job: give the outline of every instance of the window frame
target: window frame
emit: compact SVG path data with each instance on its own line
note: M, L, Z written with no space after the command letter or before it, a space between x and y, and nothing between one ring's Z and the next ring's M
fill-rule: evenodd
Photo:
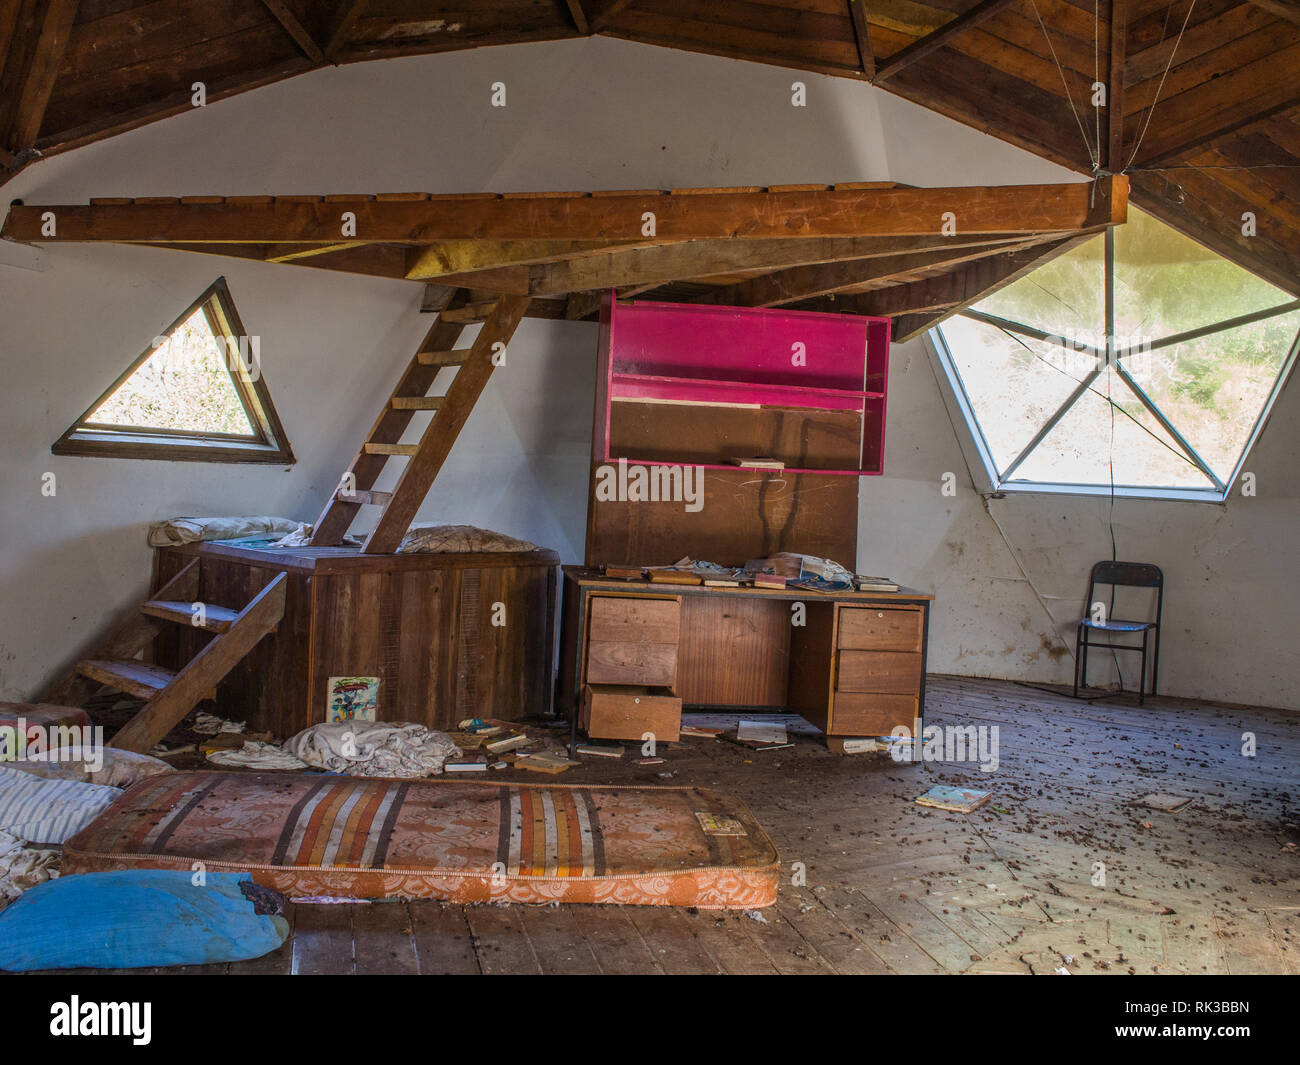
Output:
M1300 356L1300 329L1293 338L1267 398L1253 424L1230 475L1221 481L1145 391L1130 377L1114 350L1114 290L1115 280L1114 229L1106 229L1104 267L1107 349L1102 371L1111 366L1126 379L1126 384L1185 452L1192 464L1206 474L1216 487L1198 488L1010 480L999 470L940 323L936 323L925 335L927 350L948 384L943 394L953 426L964 422L965 433L958 433L964 457L981 494L997 496L1006 493L1137 498L1224 504L1233 489L1284 388L1288 385ZM1300 310L1300 298L1283 304L1159 339L1150 345L1151 350L1226 331L1249 323ZM1059 420L1076 404L1097 374L1086 379L1036 433L1006 471L1013 475ZM1049 333L965 307L953 313L1032 339L1051 339Z
M249 435L117 425L91 422L89 417L139 369L158 349L150 345L126 368L51 446L52 454L70 456L92 456L171 461L292 465L296 460L260 369L255 377L243 366L226 361L226 369L254 433ZM218 278L158 335L167 337L201 308L214 336L234 339L248 335L236 308L224 275Z

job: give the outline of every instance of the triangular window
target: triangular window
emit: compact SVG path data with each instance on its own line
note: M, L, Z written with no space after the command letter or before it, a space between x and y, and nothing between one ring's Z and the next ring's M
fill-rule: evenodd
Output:
M199 461L290 463L295 461L261 373L260 338L248 334L240 321L227 285L222 277L178 317L75 422L52 447L53 453Z

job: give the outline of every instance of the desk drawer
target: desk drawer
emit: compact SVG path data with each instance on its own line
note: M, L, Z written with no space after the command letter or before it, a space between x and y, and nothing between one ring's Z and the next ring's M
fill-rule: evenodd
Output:
M922 613L919 609L842 607L839 612L837 646L842 649L909 652L920 652L922 648Z
M680 601L673 599L651 599L609 596L591 596L590 601L589 641L593 642L616 643L677 644L680 631Z
M592 739L640 740L648 732L654 735L656 742L673 742L679 740L682 701L664 689L634 688L614 688L595 685L584 688L582 726Z
M588 644L586 684L599 684L661 686L671 688L676 687L677 667L677 644L657 644L637 642L593 641Z
M838 667L836 677L837 692L892 693L916 696L920 690L922 671L920 653L904 652L842 650L838 654Z
M835 694L830 720L826 730L828 734L846 736L889 736L895 727L905 726L910 736L914 728L919 702L917 695L841 692Z

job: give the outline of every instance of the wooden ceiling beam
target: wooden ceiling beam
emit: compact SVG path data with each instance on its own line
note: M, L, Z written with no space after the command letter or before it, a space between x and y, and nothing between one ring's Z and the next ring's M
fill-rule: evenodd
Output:
M995 239L1020 240L1019 235L994 234L990 236L955 238L938 236L912 237L870 237L696 241L614 251L569 262L542 265L534 269L533 295L658 285L676 280L758 269L776 270L794 266L867 258L908 250L919 250L960 241L963 245Z
M1250 0L1254 5L1275 16L1300 26L1300 4L1293 0Z
M44 0L30 8L31 22L17 27L16 39L23 32L34 34L34 40L24 69L21 73L21 84L5 138L7 146L17 151L33 147L36 143L64 53L69 41L78 6L78 0Z
M351 35L366 7L368 0L340 0L339 6L329 38L323 49L326 59L332 63L338 64L338 57L343 48L350 43Z
M1154 167L1231 136L1249 127L1300 106L1300 87L1293 87L1278 98L1271 92L1272 103L1260 109L1242 108L1231 114L1218 124L1205 126L1192 130L1181 140L1156 135L1153 147L1135 162L1138 168ZM1160 118L1158 104L1156 119ZM1135 117L1134 126L1138 125Z
M856 45L864 76L870 80L876 78L876 63L869 35L869 27L864 8L864 0L847 0L848 8Z
M265 6L295 42L306 57L318 64L323 64L327 61L324 51L302 24L285 0L262 0Z
M1125 81L1128 11L1127 0L1110 0L1107 97L1106 102L1107 130L1106 149L1103 158L1103 165L1113 172L1118 172L1124 168L1123 148Z
M412 249L407 277L414 280L432 280L440 277L516 265L528 265L566 260L635 244L608 240L576 241L517 240L513 241L478 240L435 241Z
M608 0L603 9L590 18L590 24L592 32L599 33L617 18L630 4L631 0Z
M583 35L590 35L592 31L590 23L581 0L565 0L571 19L578 32Z
M890 317L928 312L946 314L965 306L1010 283L1068 248L1091 238L1091 234L1079 234L1036 247L1005 252L967 264L964 268L936 277L893 286L864 294L821 297L798 304L796 309Z
M909 252L788 269L732 285L722 286L695 302L754 307L775 307L889 281L918 271L943 269L1024 247L1059 239L1067 234L1056 232L1025 240L1022 236L994 243L953 245L924 251Z
M346 201L290 198L251 202L247 199L202 204L119 202L59 206L13 205L6 219L2 235L27 242L206 243L339 243L345 211L355 215L355 231L345 235L362 242L416 244L481 238L499 240L646 240L652 223L656 242L724 239L939 235L946 222L961 232L1035 233L1079 230L1126 220L1128 180L1118 175L1087 183L961 188L843 189L753 192L682 190L671 194L467 196L436 196L421 200L360 198ZM55 236L44 235L45 216L52 212L57 220Z
M877 83L888 80L900 71L949 44L962 34L1010 7L1019 0L981 0L974 7L904 48L877 65L873 81Z

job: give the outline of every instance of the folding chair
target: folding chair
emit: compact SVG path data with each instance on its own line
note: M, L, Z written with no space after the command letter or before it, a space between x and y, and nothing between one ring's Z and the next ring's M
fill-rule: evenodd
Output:
M1154 633L1154 641L1151 677L1151 695L1157 695L1160 630L1163 595L1163 574L1159 567L1152 564L1112 561L1102 561L1092 567L1084 612L1077 627L1074 685L1074 696L1078 697L1080 684L1086 687L1087 656L1089 647L1100 647L1115 650L1141 651L1142 663L1139 684L1139 704L1144 703L1148 640ZM1093 618L1094 591L1097 584L1119 586L1156 588L1155 616L1153 621L1130 621L1106 617L1100 620ZM1141 645L1098 641L1091 638L1092 632L1105 633L1142 633Z

